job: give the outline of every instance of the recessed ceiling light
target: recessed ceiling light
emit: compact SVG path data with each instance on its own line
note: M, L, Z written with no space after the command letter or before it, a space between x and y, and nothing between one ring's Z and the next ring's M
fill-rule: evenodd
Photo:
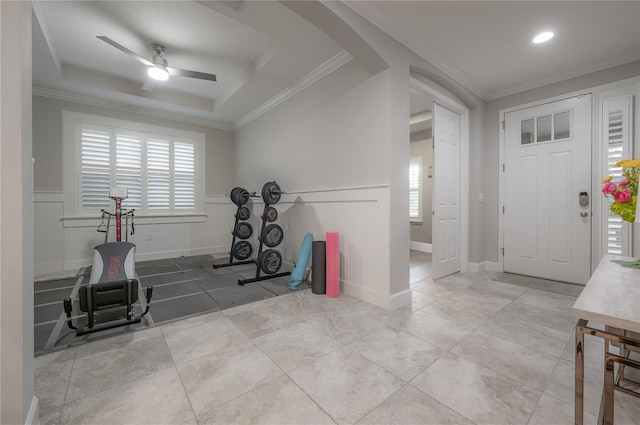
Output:
M544 43L545 42L550 40L554 35L554 33L549 31L544 31L546 32L542 32L533 38L532 42L536 44Z

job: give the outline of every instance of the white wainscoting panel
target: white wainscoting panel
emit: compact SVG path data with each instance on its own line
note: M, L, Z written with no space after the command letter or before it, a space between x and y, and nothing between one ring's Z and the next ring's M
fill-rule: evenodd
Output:
M208 196L206 200L206 212L207 217L206 221L202 223L193 223L191 226L192 255L224 253L229 251L232 238L232 230L235 220L234 214L235 214L237 207L231 203L228 197L220 196Z
M382 307L390 306L388 256L384 255L384 247L389 245L388 222L388 187L383 187L372 188L352 189L287 194L285 201L293 202L294 206L281 215L282 225L285 230L285 259L297 256L304 236L310 231L314 236L314 240L326 240L326 232L337 231L340 235L340 280L345 293Z
M36 192L34 195L34 206L33 210L34 220L34 275L40 275L60 271L64 269L64 251L63 247L64 237L63 225L61 219L63 212L63 197L62 193L54 193Z

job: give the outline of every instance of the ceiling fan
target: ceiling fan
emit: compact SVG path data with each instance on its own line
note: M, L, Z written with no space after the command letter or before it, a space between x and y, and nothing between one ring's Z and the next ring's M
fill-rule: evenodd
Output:
M215 74L204 73L200 72L169 67L167 61L164 57L166 50L165 46L155 43L151 44L152 55L150 61L123 46L109 38L105 36L97 36L97 38L112 46L137 60L148 67L147 72L149 77L156 80L165 81L171 76L177 76L200 79L212 81L217 81ZM151 90L154 86L147 81L143 87L146 90Z

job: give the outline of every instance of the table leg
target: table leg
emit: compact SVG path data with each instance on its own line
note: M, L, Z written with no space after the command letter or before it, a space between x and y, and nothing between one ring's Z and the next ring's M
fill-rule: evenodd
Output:
M613 425L614 417L614 375L615 363L613 360L613 356L608 353L605 353L605 361L604 384L604 414L603 419L604 425Z
M584 387L584 329L585 321L581 320L577 324L575 330L575 341L576 345L575 356L575 425L583 425L583 409Z

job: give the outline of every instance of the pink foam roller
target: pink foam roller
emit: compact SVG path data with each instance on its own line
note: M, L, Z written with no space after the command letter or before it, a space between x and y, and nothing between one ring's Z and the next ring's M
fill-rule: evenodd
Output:
M340 263L339 248L339 232L326 232L326 293L327 297L334 298L338 297L340 292L340 272L339 267Z

